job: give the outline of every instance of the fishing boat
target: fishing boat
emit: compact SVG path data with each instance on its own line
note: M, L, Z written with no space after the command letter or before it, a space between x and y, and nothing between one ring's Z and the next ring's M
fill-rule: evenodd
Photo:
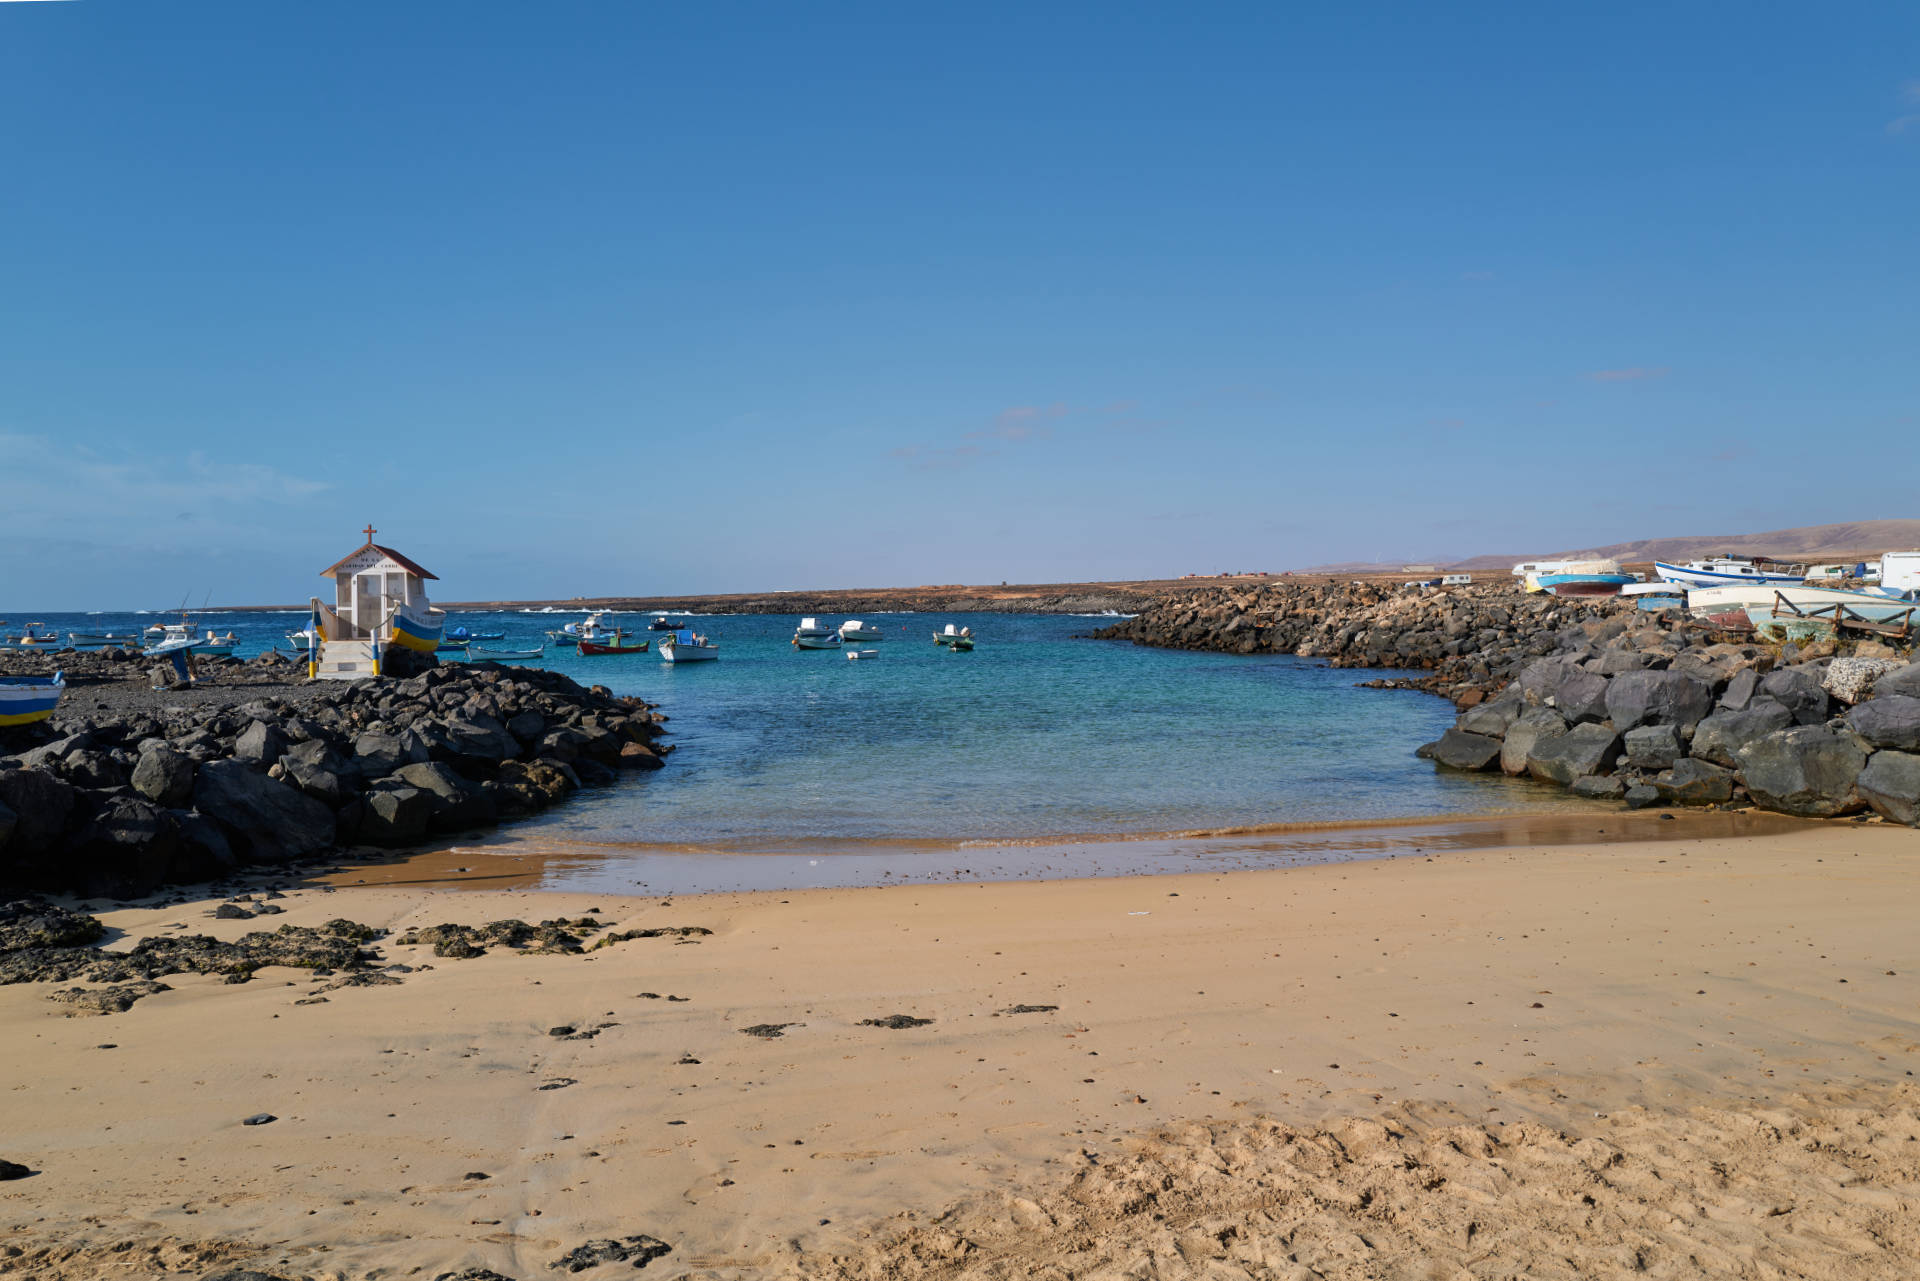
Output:
M494 661L498 662L535 660L544 657L544 647L529 649L490 649L469 645L467 652L468 659L475 661Z
M793 635L791 642L797 648L818 650L840 648L844 641L837 630L821 625L815 617L805 617Z
M45 721L52 715L66 689L63 673L57 672L50 677L36 676L18 676L0 677L0 727L16 727Z
M1655 562L1655 572L1661 579L1691 587L1761 584L1800 585L1806 576L1805 566L1785 564L1762 557L1724 555L1695 560L1683 565Z
M1554 572L1537 574L1528 580L1531 587L1561 597L1609 596L1619 594L1621 589L1635 581L1634 576L1623 572L1618 562L1612 560L1566 561Z
M850 660L871 659L879 657L879 651L869 649L867 650L846 650L845 657Z
M600 656L647 652L651 645L651 640L643 640L636 643L627 643L621 631L616 630L602 640L596 641L582 638L578 643L578 651L581 656Z
M958 627L954 624L950 623L945 625L944 630L934 633L933 639L937 645L952 646L962 639L966 639L970 642L972 634L970 628Z
M648 631L671 631L676 630L676 624L665 615L655 615L648 624Z
M90 648L137 645L140 641L139 636L132 633L120 634L110 633L68 632L67 637L68 643L76 648Z
M473 632L463 626L447 630L445 635L448 639L462 642L470 645L473 641L499 640L504 638L504 632Z
M839 633L843 640L850 642L876 642L884 639L884 632L879 627L871 627L856 619L849 619L840 626Z
M549 630L544 633L549 644L562 647L576 647L579 640L578 634L568 632L563 630Z
M963 634L955 637L948 646L951 652L971 652L974 648L974 640L971 635Z
M26 625L21 634L4 638L7 642L28 648L57 645L59 641L58 633L47 630L44 623L34 622Z
M238 644L237 638L230 632L225 637L217 636L211 629L197 636L191 624L184 622L165 625L160 628L160 636L143 650L145 657L161 656L182 650L190 650L197 655L215 657L231 656ZM152 635L151 627L144 635Z
M698 634L689 629L679 628L661 639L658 649L661 659L667 663L678 664L701 661L716 660L719 656L717 644L704 635Z
M608 611L591 611L581 622L565 624L562 630L580 640L594 641L604 643L620 633L620 629L607 621Z

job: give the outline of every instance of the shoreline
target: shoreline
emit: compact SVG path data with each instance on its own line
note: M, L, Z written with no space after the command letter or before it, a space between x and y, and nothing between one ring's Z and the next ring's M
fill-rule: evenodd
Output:
M1729 1260L1763 1249L1786 1276L1893 1277L1912 1255L1915 1218L1886 1213L1920 1195L1920 1168L1905 1148L1920 1057L1917 835L1903 827L1806 824L1786 835L1510 847L1260 872L660 897L283 884L276 924L348 918L391 930L378 964L412 967L370 987L274 968L239 986L185 974L120 1015L67 1019L43 983L0 987L0 1026L23 1047L0 1071L17 1116L0 1157L29 1164L31 1179L0 1185L0 1246L69 1252L38 1275L77 1278L148 1260L150 1276L191 1276L242 1265L286 1276L482 1266L524 1281L589 1240L653 1238L673 1248L655 1267L688 1277L850 1276L909 1266L948 1276L989 1257L1019 1261L1012 1276L1104 1251L1155 1258L1164 1276L1208 1276L1209 1259L1258 1247L1270 1262L1352 1278L1443 1259L1547 1276L1617 1271L1624 1242L1656 1261ZM699 926L711 935L636 939L577 955L534 955L495 945L468 960L397 942L403 929L593 910L612 932ZM203 918L215 901L178 898L101 914L123 947L150 932L236 937L262 923ZM1591 1208L1564 1211L1567 1171L1601 1150L1617 1154L1582 1176ZM1183 1203L1123 1194L1171 1170ZM1351 1214L1368 1188L1399 1208L1391 1219ZM1186 1242L1213 1212L1239 1236ZM932 1022L898 1029L861 1023L898 1014Z
M1456 851L1579 843L1599 845L1790 834L1823 824L1755 810L1628 812L1591 802L1553 811L1272 824L1172 833L1119 833L1027 840L847 840L823 837L776 849L749 840L726 846L556 839L521 830L502 830L481 843L455 842L415 851L395 851L389 861L350 864L315 878L336 888L408 885L424 888L509 889L558 894L643 892L685 897L708 894L871 888L915 884L1081 881L1324 865ZM989 860L1013 852L1025 861L995 864Z

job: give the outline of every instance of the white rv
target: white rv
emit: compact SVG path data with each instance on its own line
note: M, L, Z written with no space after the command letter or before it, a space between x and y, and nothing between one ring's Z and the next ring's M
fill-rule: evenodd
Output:
M1912 591L1920 588L1920 550L1901 552L1884 553L1879 563L1881 588L1899 591Z

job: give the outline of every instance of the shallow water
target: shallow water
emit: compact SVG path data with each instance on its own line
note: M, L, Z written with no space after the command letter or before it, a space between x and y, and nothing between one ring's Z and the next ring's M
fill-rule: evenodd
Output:
M585 658L555 647L541 664L661 705L675 749L667 768L631 784L594 792L500 835L527 848L569 849L582 860L693 859L748 853L806 860L861 851L981 852L976 861L1047 861L1083 874L1117 838L1180 835L1183 855L1240 848L1252 834L1222 835L1221 829L1496 813L1566 812L1570 803L1561 792L1497 778L1439 772L1412 753L1452 722L1447 702L1415 692L1356 689L1354 682L1388 673L1339 670L1288 656L1247 657L1159 650L1077 638L1102 620L1072 616L887 614L867 619L886 630L876 661L849 662L842 651L798 651L789 642L797 616L722 616L694 619L723 649L718 662L672 667L651 654ZM498 647L530 646L574 614L453 614L448 625L506 633ZM261 651L304 622L304 615L206 614L203 625L241 637L243 655ZM44 616L50 627L124 631L155 620L130 615ZM933 645L932 631L949 621L970 626L980 641L971 654ZM1138 861L1144 846L1108 858ZM638 635L647 617L628 615Z

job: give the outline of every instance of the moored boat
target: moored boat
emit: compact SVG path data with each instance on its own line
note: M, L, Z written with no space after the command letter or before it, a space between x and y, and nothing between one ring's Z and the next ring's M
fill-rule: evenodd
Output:
M884 633L882 629L869 626L857 619L849 619L840 626L839 633L844 640L851 642L870 642L884 640Z
M140 637L132 633L118 634L112 633L68 632L67 637L68 643L77 648L88 648L136 645L140 643Z
M648 625L648 631L671 631L676 630L677 625L664 614L653 616Z
M971 652L974 648L975 642L970 634L962 634L953 639L948 646L951 652Z
M794 633L791 642L796 648L817 650L838 648L844 643L840 634L836 629L824 626L815 617L804 617Z
M962 639L971 639L972 635L969 627L958 627L954 624L950 623L945 625L943 630L934 633L933 639L937 645L952 646Z
M624 640L624 633L617 630L599 640L591 640L583 638L578 642L578 651L581 656L601 656L648 652L652 642L646 639L633 644Z
M51 677L35 676L18 676L0 677L0 727L14 727L46 721L52 715L65 691L64 673L56 672Z
M664 662L675 664L715 660L719 657L718 645L706 636L696 633L689 629L680 628L659 640L658 653Z
M544 647L529 649L490 649L471 644L467 650L467 655L470 660L503 662L512 661L527 661L539 659L544 656Z
M848 660L873 659L879 657L879 651L869 649L867 650L848 650L845 655Z

